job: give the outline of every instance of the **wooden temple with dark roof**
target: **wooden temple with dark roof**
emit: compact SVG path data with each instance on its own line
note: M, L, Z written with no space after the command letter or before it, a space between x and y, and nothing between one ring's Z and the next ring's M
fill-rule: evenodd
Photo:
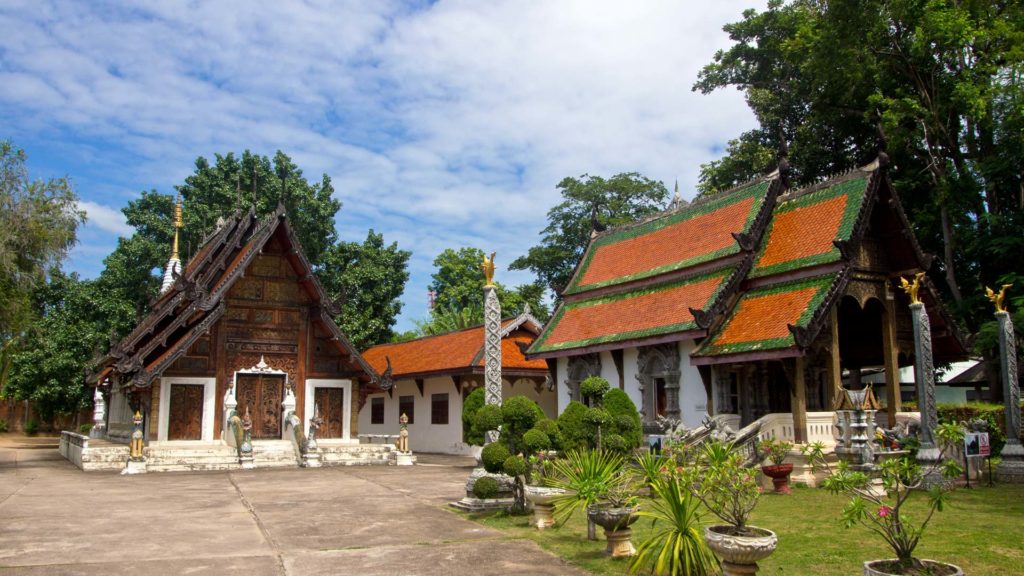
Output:
M933 260L922 253L885 171L885 155L871 164L807 188L788 190L784 169L737 187L669 210L638 223L595 234L563 295L563 302L529 352L529 358L556 358L560 408L578 397L578 384L588 375L601 375L627 392L640 407L647 432L657 432L660 418L676 419L694 427L708 414L733 413L745 424L771 413L792 413L792 440L807 441L807 411L832 411L835 394L843 386L858 388L862 368L885 368L887 410L892 419L900 407L898 367L913 363L913 340L907 296L895 289L900 277L928 270ZM926 284L921 297L930 310L936 363L966 358L965 344L931 284Z
M370 365L393 383L386 392L371 393L359 416L360 434L373 436L393 434L402 412L409 416L410 442L414 450L454 454L467 454L472 449L464 443L461 415L464 400L471 392L484 385L484 329L482 325L444 334L424 337L404 342L378 345L363 352L363 356ZM502 320L502 397L523 396L535 401L551 419L557 416L556 396L546 360L526 359L525 350L533 344L543 325L527 310L515 317Z
M219 225L182 270L178 267L176 249L168 268L163 290L147 316L99 361L99 370L91 380L106 400L106 437L124 441L132 431L132 415L137 411L143 416L146 445L188 441L220 444L227 418L225 398L237 403L238 414L250 413L253 441L284 439L283 411L291 405L306 429L315 409L323 421L317 437L356 443L359 407L371 391L378 390L379 375L351 345L334 320L338 311L327 297L299 243L282 205L276 211L262 220L253 211L238 213Z

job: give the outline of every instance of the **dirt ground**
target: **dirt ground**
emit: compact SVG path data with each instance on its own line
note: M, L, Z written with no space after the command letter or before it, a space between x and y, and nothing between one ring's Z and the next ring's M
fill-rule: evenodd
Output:
M418 465L410 467L379 466L188 473L159 473L131 476L110 473L84 473L59 456L56 438L31 438L7 433L0 436L0 574L58 574L81 575L136 574L299 575L303 574L416 575L486 574L585 574L531 543L476 524L447 509L447 503L461 498L472 464L468 458L420 454Z

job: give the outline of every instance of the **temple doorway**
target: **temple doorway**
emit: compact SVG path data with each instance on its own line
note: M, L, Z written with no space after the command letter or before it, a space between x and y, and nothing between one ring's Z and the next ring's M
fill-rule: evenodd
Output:
M345 389L336 387L315 387L314 402L323 421L318 434L321 438L344 438L344 418L345 408L344 395Z
M168 434L168 440L202 440L202 422L204 399L204 385L171 383L170 390Z
M252 421L252 439L282 439L281 427L282 423L282 407L285 379L285 375L247 374L238 373L237 378L237 411L243 415L248 408Z

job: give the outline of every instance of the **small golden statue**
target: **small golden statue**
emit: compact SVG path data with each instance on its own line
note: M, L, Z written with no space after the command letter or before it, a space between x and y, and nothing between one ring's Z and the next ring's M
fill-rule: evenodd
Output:
M494 259L497 252L492 252L489 258L485 255L482 266L485 276L486 282L485 287L493 287L493 279L495 270Z
M395 445L397 451L403 453L408 453L409 451L408 431L407 429L408 417L404 412L400 418L400 432Z
M144 456L143 451L144 444L142 426L143 418L140 411L136 410L133 419L134 428L130 438L130 459L137 461L142 460Z
M1005 303L1005 294L1008 288L1012 286L1012 284L1003 284L998 294L988 287L986 287L986 296L994 305L997 312L1006 312Z
M925 276L925 272L919 272L914 276L914 280L911 284L906 278L900 277L901 287L909 296L912 304L921 303L918 294L921 280Z

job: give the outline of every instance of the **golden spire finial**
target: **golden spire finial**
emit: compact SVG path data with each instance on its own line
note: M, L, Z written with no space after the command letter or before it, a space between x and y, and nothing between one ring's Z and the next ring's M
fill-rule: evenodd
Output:
M486 279L485 287L494 287L493 280L495 270L494 259L497 252L491 252L489 259L485 254L482 268L485 274L485 281Z
M914 280L911 284L906 278L900 277L900 286L909 296L912 304L921 303L918 294L921 280L925 276L925 272L919 272L914 276Z
M173 222L174 234L171 259L179 259L179 231L182 227L182 212L180 195L177 195L175 201L174 218Z
M1008 288L1012 286L1012 284L1004 284L998 293L994 292L991 288L986 287L986 296L994 305L997 312L1006 312L1005 303L1005 294Z

